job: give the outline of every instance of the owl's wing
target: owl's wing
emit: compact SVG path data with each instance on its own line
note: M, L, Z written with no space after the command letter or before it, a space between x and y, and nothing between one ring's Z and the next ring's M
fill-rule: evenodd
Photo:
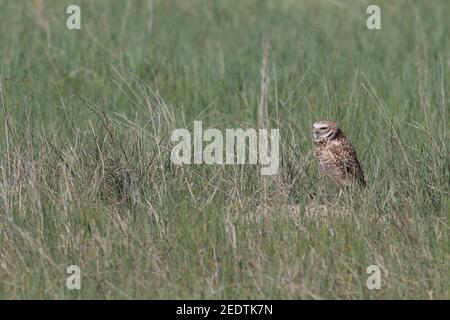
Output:
M335 159L337 165L344 170L347 176L355 178L365 187L366 184L363 171L357 157L356 151L353 145L346 139L340 139L338 143L332 144L329 148Z

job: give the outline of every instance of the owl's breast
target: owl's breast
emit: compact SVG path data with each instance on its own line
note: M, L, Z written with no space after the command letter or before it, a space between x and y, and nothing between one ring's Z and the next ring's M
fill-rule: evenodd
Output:
M326 174L332 177L340 177L342 174L342 169L339 163L338 155L337 155L330 150L331 143L327 143L325 144L315 145L314 152L315 156L318 161L321 168Z

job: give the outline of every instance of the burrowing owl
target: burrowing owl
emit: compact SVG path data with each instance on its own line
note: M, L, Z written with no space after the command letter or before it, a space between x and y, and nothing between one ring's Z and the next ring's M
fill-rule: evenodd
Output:
M334 121L323 120L313 123L314 153L322 170L338 185L341 190L344 189L356 181L362 186L366 185L363 171L357 158L356 150L350 141L345 137L338 124Z

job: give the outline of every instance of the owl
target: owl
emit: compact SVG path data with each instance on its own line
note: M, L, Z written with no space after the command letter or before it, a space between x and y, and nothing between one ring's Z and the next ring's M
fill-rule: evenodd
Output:
M356 150L352 144L345 136L335 121L322 120L314 123L312 130L314 142L314 154L322 170L328 176L336 183L341 190L345 190L356 182L356 183L364 188L366 184L363 170L357 158Z

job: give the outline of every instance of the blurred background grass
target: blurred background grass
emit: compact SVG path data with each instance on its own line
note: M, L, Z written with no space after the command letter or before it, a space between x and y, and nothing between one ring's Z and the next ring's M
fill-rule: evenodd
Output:
M448 1L377 1L381 9L381 30L366 29L368 1L44 1L1 1L0 11L0 73L3 120L1 124L2 219L0 245L0 298L449 298L449 191L448 80L450 67ZM191 127L194 120L202 120L207 128L257 127L264 39L270 44L268 108L271 126L281 128L283 164L278 177L267 180L260 177L257 168L196 166L176 168L169 163L170 145L168 135L174 127ZM310 128L313 121L323 118L336 119L356 146L370 183L368 190L343 202L332 196L336 191L320 174L308 153L311 147ZM68 291L65 287L65 267L73 263L82 267L82 291ZM365 270L371 263L381 265L383 272L383 290L367 291ZM65 9L70 3L81 6L81 31L67 30ZM306 217L311 208L328 214L313 220ZM31 116L27 117L25 97L30 97ZM293 183L293 189L283 194L284 186Z

